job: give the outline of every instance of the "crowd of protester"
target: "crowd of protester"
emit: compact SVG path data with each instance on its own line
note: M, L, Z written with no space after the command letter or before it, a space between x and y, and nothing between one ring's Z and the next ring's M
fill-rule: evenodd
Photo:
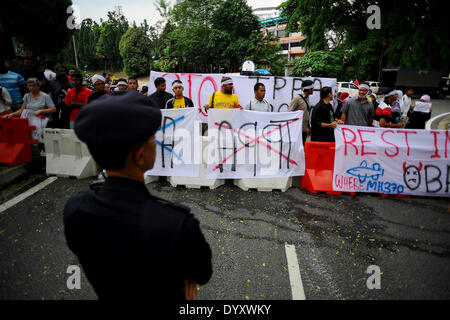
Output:
M139 86L137 77L115 79L115 75L103 73L84 78L76 69L68 69L62 65L55 66L52 61L46 61L42 64L44 71L40 69L36 60L32 58L25 58L22 68L16 72L12 71L4 61L0 61L0 118L5 119L13 117L24 117L24 111L31 112L36 116L49 119L47 127L73 129L75 120L82 107L106 94L114 94L119 91L132 90L138 91ZM411 97L414 93L413 89L407 90L404 96L401 90L390 89L379 100L366 83L358 83L359 90L357 95L351 96L347 93L336 93L329 87L320 88L320 100L315 106L311 105L310 98L315 89L312 81L304 80L302 86L301 93L294 96L287 111L303 111L303 145L309 136L311 141L334 142L334 130L338 124L374 127L424 129L426 121L430 119L432 109L429 95L421 96L420 102L430 104L429 112L417 111ZM266 89L263 83L257 83L254 87L254 97L242 107L237 96L233 92L233 81L231 77L223 76L221 82L221 89L211 94L208 103L202 107L206 110L213 108L237 108L262 112L272 112L272 106L265 98ZM159 77L154 82L155 92L148 96L153 105L161 109L182 108L194 108L194 103L183 95L184 87L182 80L172 81L169 94L165 78ZM148 86L143 86L140 93L148 95Z

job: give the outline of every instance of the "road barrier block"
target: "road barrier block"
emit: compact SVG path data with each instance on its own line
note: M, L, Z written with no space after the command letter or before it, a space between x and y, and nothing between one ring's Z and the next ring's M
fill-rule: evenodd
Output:
M72 176L81 179L93 176L97 176L98 171L98 167L88 150L87 145L79 140L72 129L58 129L46 128L44 131L44 142L46 154L46 173L49 175L55 175L64 177L68 177Z
M315 194L320 191L326 192L327 194L334 195L339 195L343 193L338 191L333 191L333 176L335 152L335 143L331 142L312 142L308 141L305 145L305 174L301 180L301 187Z
M187 187L185 188L190 188L199 189L202 187L209 187L210 189L214 189L226 183L224 179L207 179L207 157L203 155L207 154L208 142L208 136L203 136L199 138L201 138L202 144L202 163L199 170L199 177L168 177L168 181L173 187L177 187L179 185L183 185Z
M282 177L278 178L255 178L235 179L233 184L245 191L247 191L250 189L256 189L263 192L269 192L275 190L281 190L281 192L287 191L292 185L292 177Z
M31 136L31 131L35 130L35 126L28 126L28 119L24 118L10 118L4 120L0 118L0 163L3 163L9 166L15 166L27 163L31 163L33 161L32 156L31 145L37 143L37 141L30 138Z

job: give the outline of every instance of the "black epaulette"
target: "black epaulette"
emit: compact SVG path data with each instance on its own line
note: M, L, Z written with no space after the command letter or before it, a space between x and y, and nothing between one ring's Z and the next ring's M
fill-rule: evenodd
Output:
M181 210L182 211L187 214L191 212L191 209L187 206L180 203L176 202L175 203L161 198L156 197L152 195L153 198L158 202L162 204L171 206Z

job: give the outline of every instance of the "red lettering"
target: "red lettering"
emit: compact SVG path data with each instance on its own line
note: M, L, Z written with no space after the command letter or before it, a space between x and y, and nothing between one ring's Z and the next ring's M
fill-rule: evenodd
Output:
M214 92L218 91L217 90L217 86L214 79L213 78L208 76L203 79L199 88L198 97L199 106L202 106L201 101L201 92L203 84L207 81L209 81L213 84Z
M410 148L408 140L408 134L416 134L419 132L415 131L411 131L401 130L396 131L399 133L404 133L405 135L405 139L407 147L407 156L410 156Z
M349 180L349 188L347 189L352 190L354 190L352 189L356 186L353 185L353 180L351 177Z
M394 154L389 154L386 149L385 152L386 156L391 157L391 158L396 157L399 153L399 147L396 145L385 140L384 135L387 133L394 133L394 131L392 130L386 130L382 132L381 137L382 141L385 142L385 143L395 147L396 149L396 153Z
M441 133L437 131L430 131L434 136L434 141L435 151L436 151L434 155L431 156L431 158L441 158L441 155L440 157L437 143L437 135Z
M335 175L335 186L336 184L337 188L342 189L342 180L338 178L340 177L339 175Z
M342 128L342 132L344 140L345 148L345 154L343 155L347 156L347 146L348 144L352 145L355 149L356 151L356 155L358 155L358 150L357 146L354 145L354 141L355 143L357 139L356 135L351 129L347 128ZM352 133L353 134L353 138L351 141L347 141L347 138L345 134L345 131L348 131Z
M361 152L361 156L368 155L376 155L376 152L364 152L364 142L369 143L372 141L368 140L363 140L362 134L360 133L365 132L370 133L374 133L377 131L373 130L363 130L359 129L356 131L358 131L361 141L362 147Z
M178 78L177 79L181 81L181 80L178 74L174 73L166 73L162 76L164 79L165 76L170 75L174 75Z
M187 75L188 75L189 92L189 99L193 100L192 99L192 81L191 77L194 76L200 76L201 78L201 75L197 74L182 74L182 76Z
M446 130L446 135L445 150L445 158L447 158L448 144L449 140L450 142L450 137L449 132L450 131Z

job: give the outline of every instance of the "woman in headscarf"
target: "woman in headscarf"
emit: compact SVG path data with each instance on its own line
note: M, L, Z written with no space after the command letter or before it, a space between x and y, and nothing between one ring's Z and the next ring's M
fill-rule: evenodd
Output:
M429 112L427 112L415 111L414 109L416 105L412 104L409 110L407 115L409 119L409 121L406 127L406 128L411 129L425 129L425 124L431 117L432 110L431 99L429 95L423 95L420 100L420 102L424 103L429 105Z

